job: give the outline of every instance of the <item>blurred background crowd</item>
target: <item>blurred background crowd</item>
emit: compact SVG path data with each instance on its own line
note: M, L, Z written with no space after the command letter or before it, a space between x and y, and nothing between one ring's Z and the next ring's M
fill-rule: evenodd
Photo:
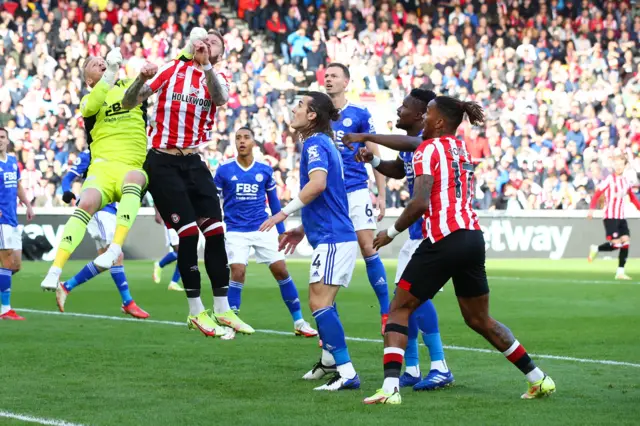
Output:
M234 130L249 124L256 132L259 157L273 166L281 198L285 203L299 191L299 146L289 129L290 107L298 92L322 87L326 64L336 61L349 65L352 78L348 98L371 108L379 133L397 132L391 119L406 93L418 87L480 103L484 106L488 120L481 129L464 124L459 131L476 163L476 208L501 210L586 208L595 187L610 171L612 154L619 153L629 158L628 176L637 186L640 167L640 80L639 67L640 17L634 1L617 0L227 0L216 2L202 0L136 1L0 0L0 126L8 129L13 149L22 167L23 184L37 207L61 206L61 177L87 144L77 105L87 90L79 71L87 55L103 55L119 45L126 62L120 77L134 77L146 60L161 64L178 53L193 26L219 29L224 35L227 51L224 66L233 76L229 103L220 109L212 142L201 152L212 171L233 153ZM405 181L389 179L386 207L403 207L409 199Z

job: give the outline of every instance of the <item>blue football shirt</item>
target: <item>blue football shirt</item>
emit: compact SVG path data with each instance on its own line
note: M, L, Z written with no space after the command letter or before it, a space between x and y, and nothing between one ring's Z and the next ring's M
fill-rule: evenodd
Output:
M357 190L368 188L368 183L369 177L364 163L357 162L355 158L356 154L360 148L365 146L361 143L353 144L353 151L345 147L342 143L342 139L346 133L365 133L374 134L375 130L370 112L365 107L348 103L341 111L339 120L332 122L332 126L335 136L335 140L342 156L344 167L345 185L348 194Z
M223 196L224 221L228 231L239 232L249 232L258 231L261 225L269 216L266 209L267 205L267 192L274 190L276 186L272 168L267 164L255 161L249 168L245 169L234 159L223 164L217 169L214 181L216 186Z
M71 189L71 184L76 177L83 177L87 171L90 165L91 159L90 151L84 151L77 156L73 166L70 167L67 173L62 180L62 188L63 192L70 191ZM116 203L110 203L101 210L115 215L117 211Z
M2 180L0 183L0 224L5 224L15 227L18 225L17 214L17 205L18 183L20 179L20 170L19 170L16 157L8 154L5 161L0 160L0 173L2 176Z
M307 238L310 244L314 249L320 244L331 244L357 240L353 224L349 216L348 202L341 154L336 147L333 141L325 134L316 133L304 141L300 170L300 187L303 188L310 180L308 174L316 170L325 170L327 174L327 181L325 190L314 200L302 209L302 221Z
M410 195L412 197L413 195L415 176L413 168L413 158L414 152L410 151L406 151L404 152L399 152L398 157L403 161L406 178ZM420 240L424 239L422 231L422 228L424 220L423 217L421 217L409 227L409 235L411 240Z

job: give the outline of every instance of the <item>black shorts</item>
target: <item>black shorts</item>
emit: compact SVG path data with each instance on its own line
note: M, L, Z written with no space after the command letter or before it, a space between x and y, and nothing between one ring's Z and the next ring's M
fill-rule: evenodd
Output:
M143 167L149 178L148 189L160 214L167 225L177 230L202 218L210 218L218 221L222 221L222 216L218 194L212 175L205 164L197 154L181 156L166 154L152 149L148 153Z
M628 226L627 219L603 219L606 234L606 238L609 242L614 239L617 239L623 236L630 236L630 232Z
M485 267L485 243L482 231L470 230L457 230L434 244L429 240L425 239L414 253L405 269L398 286L408 291L423 302L434 297L437 292L452 278L456 296L465 298L486 295L489 291Z

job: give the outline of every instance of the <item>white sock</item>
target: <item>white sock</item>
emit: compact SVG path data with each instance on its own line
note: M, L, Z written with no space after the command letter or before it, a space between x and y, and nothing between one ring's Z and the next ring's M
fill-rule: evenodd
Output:
M11 310L11 306L9 305L3 305L1 306L0 307L0 315L2 315Z
M333 366L336 364L333 356L328 350L322 349L321 359L321 363L326 367Z
M389 377L384 379L383 384L383 391L388 394L391 394L395 392L399 389L399 378L395 378Z
M534 383L544 378L544 373L537 367L530 372L526 374L526 378L529 383Z
M303 319L301 319L294 322L294 328L297 328L302 326L305 322L305 320Z
M195 297L193 298L187 298L187 299L189 306L189 315L194 316L198 315L204 311L205 311L205 308L200 298L201 297Z
M445 361L443 360L439 360L441 361L432 361L431 364L431 370L437 370L443 373L445 373L449 371L448 367Z
M351 362L341 365L337 366L337 370L341 377L344 378L348 379L352 379L356 376L356 372Z
M623 275L625 272L625 268L623 267L618 267L617 270L617 275Z
M119 256L122 252L122 248L119 244L113 243L111 243L109 247L109 250Z
M405 372L413 377L420 377L420 370L419 366L408 366L405 368Z
M219 314L225 313L231 309L228 300L227 296L219 297L214 296L214 313Z

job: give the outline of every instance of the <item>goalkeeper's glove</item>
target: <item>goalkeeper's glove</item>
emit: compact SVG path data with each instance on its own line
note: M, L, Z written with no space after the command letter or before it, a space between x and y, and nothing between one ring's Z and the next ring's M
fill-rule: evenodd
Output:
M195 52L193 46L194 42L198 41L203 40L207 37L208 33L204 28L196 27L191 30L188 42L184 50L184 52L190 56L193 56Z
M114 48L106 55L107 68L104 73L102 78L111 88L115 83L116 77L122 63L123 59L119 48Z
M66 204L70 204L72 200L76 199L76 195L73 192L69 191L65 191L62 196L62 199Z

